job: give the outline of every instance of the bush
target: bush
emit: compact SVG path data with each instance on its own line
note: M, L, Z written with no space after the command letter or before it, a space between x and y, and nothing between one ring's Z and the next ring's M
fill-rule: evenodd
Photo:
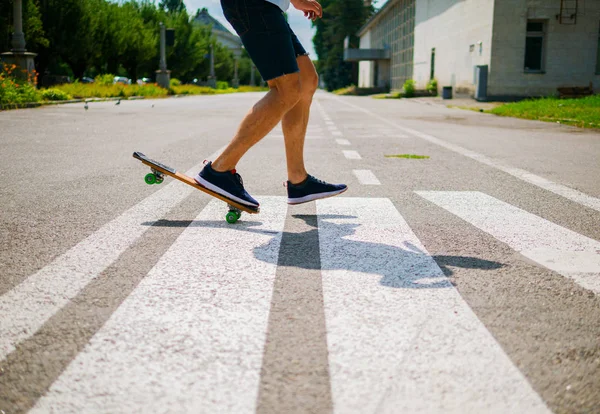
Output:
M170 86L171 88L175 86L179 86L181 85L181 81L179 79L173 78L171 79L170 80Z
M27 79L19 79L14 72L17 68L17 65L0 64L0 105L6 105L19 104L33 102L38 102L41 98L39 93L35 87L35 76L30 74L22 75L27 77Z
M113 85L115 76L112 74L102 74L100 75L99 75L94 78L94 82L96 85L105 86Z
M406 80L403 86L403 95L408 98L413 97L415 96L416 84L415 80L409 79L407 80Z
M51 89L42 90L41 95L42 99L50 101L57 101L70 100L71 96L65 92L61 90L55 88L51 88Z
M217 87L216 89L220 90L229 89L229 83L225 81L217 81Z
M426 87L426 90L434 96L437 96L438 94L438 84L436 79L431 79L428 83Z

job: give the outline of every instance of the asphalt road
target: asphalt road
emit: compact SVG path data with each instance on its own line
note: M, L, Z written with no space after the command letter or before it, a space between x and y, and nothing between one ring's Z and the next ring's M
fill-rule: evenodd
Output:
M262 203L260 215L245 215L234 225L225 223L225 205L168 177L162 185L147 186L142 179L149 169L130 156L136 150L184 172L195 173L229 141L243 115L262 95L250 94L97 103L64 105L0 113L0 242L0 412L71 413L167 412L350 413L508 413L600 413L600 133L560 125L503 118L420 102L335 96L319 91L313 105L305 152L309 173L328 181L348 183L349 190L339 197L289 208L285 202L285 154L279 126L247 154L237 167L249 192ZM402 154L429 156L423 160L388 157Z

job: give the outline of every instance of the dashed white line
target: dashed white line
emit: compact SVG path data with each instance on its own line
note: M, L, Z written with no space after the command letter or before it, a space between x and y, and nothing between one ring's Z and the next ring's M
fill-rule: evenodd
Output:
M331 134L334 136L343 136L342 132L341 132L338 130L333 130L335 131L331 131Z
M353 170L354 175L355 175L361 184L366 185L381 185L381 183L375 175L371 170Z
M600 199L589 195L564 185L553 182L543 177L534 174L522 169L510 166L481 154L447 142L428 134L409 128L401 126L391 121L380 115L336 97L331 97L335 100L378 119L383 122L405 132L433 143L489 166L498 169L519 179L563 197L582 205L600 212Z
M336 143L340 145L348 146L351 145L350 141L346 139L336 139Z
M348 159L355 160L363 159L362 158L358 152L353 150L343 150L343 152L344 156Z

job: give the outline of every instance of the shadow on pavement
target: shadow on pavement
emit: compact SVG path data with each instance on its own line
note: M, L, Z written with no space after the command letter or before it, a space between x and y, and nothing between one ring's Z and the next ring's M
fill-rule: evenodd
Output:
M505 264L473 257L459 256L431 256L409 242L404 242L404 248L386 244L352 240L350 236L354 235L360 225L355 223L333 223L326 220L335 219L354 219L354 216L327 215L292 215L293 218L303 220L312 229L298 233L290 232L282 232L280 250L286 254L280 254L277 263L273 263L272 257L268 252L273 250L273 244L280 243L279 237L275 237L268 243L254 249L254 254L257 259L278 265L307 269L315 269L317 265L322 270L344 270L354 272L377 274L381 276L380 284L387 287L419 289L451 287L451 282L445 277L453 275L452 267L485 270L501 269ZM234 225L228 224L221 220L193 221L178 221L160 220L156 222L147 222L143 225L220 228L277 236L280 232L260 229L262 222L251 222L239 221ZM326 253L319 261L311 260L306 253L314 247L315 240L319 240L321 254ZM323 234L334 235L334 239L323 239ZM318 218L322 219L318 228Z

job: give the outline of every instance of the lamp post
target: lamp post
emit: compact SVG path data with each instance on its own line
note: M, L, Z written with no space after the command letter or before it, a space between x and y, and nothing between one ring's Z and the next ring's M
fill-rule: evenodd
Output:
M2 53L0 56L1 60L9 64L16 64L21 69L17 73L18 77L26 78L35 71L35 66L34 59L38 54L26 52L26 47L25 38L23 30L22 17L22 0L14 0L13 7L13 21L14 31L12 39L12 48L10 52Z
M237 48L233 50L234 58L234 77L232 80L232 87L234 88L238 88L240 83L238 73L239 61L242 52L241 48Z
M255 66L252 62L251 66L250 71L250 86L256 86L255 73Z
M166 89L170 88L170 72L167 68L166 59L166 29L163 23L161 21L160 26L160 54L159 69L156 73L156 80L158 85Z
M207 85L213 88L217 88L217 82L215 74L214 50L214 46L211 42L210 47L210 73L207 80Z

